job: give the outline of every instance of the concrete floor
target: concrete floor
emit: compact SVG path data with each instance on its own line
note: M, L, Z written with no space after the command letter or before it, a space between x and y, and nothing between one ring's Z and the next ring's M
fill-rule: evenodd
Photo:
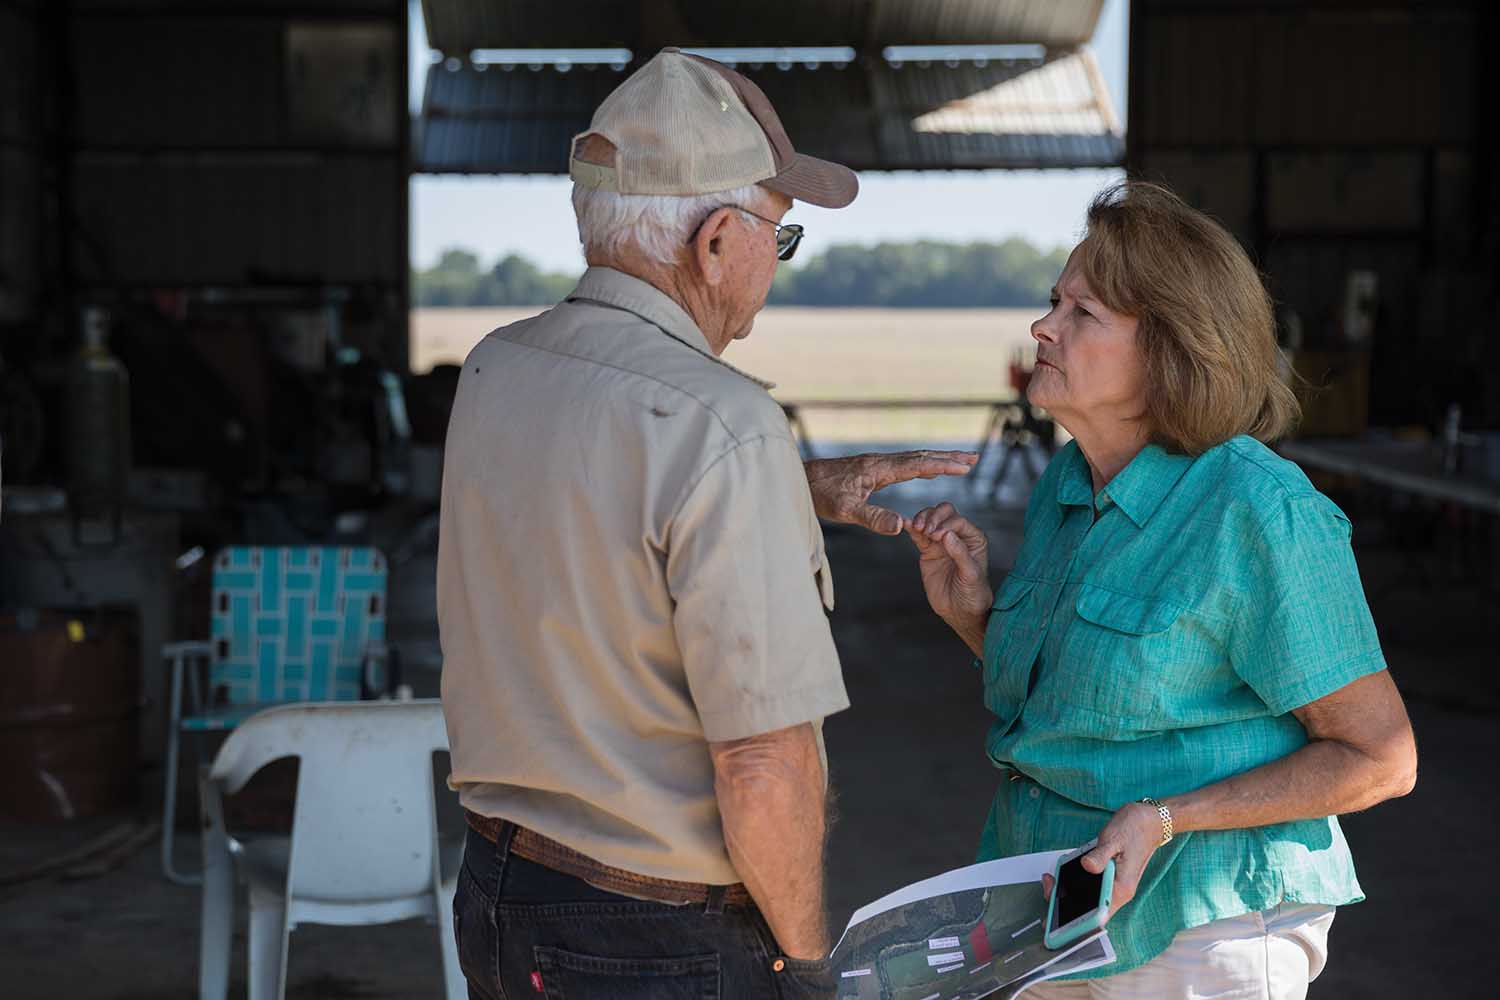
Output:
M1442 586L1390 546L1357 538L1357 549L1393 671L1408 699L1421 750L1421 776L1415 794L1344 821L1368 901L1341 911L1333 928L1329 968L1310 991L1313 997L1493 997L1481 960L1498 929L1494 859L1500 815L1491 768L1500 753L1500 670L1496 670L1494 597L1471 586ZM981 750L988 719L966 649L925 609L910 542L832 528L828 533L840 602L833 621L853 708L829 720L826 729L840 816L829 850L831 922L836 934L854 908L905 883L968 862L996 779ZM198 896L161 879L154 849L145 849L108 876L79 881L36 881L0 890L0 997L163 1000L195 996ZM309 998L437 997L441 980L435 927L412 922L362 930L307 926L292 935L288 996ZM84 842L121 816L58 827L0 825L0 873L9 872ZM431 642L430 559L421 555L405 566L402 633ZM984 511L997 576L1009 564L1019 540L1019 512L1013 508ZM888 501L908 513L941 497L967 498L960 484L913 484ZM243 916L234 946L235 989L243 996ZM413 671L421 694L435 690L436 673ZM147 772L143 787L158 787L160 772ZM158 803L148 795L141 811L148 816Z

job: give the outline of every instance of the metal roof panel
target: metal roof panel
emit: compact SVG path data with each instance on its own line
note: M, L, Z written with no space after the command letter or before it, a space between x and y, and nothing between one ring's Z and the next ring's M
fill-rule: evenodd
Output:
M865 170L1096 167L1119 165L1123 156L1123 135L1090 53L1085 49L1050 61L993 63L983 66L852 64L844 67L740 68L759 83L780 114L797 149ZM562 72L552 69L448 69L432 66L414 147L418 171L433 173L566 173L570 136L586 129L593 110L625 76L605 68Z
M947 44L1041 44L1056 48L1074 48L1092 38L1104 0L920 0L759 0L752 4L703 3L698 0L422 0L428 43L445 53L463 55L477 49L628 47L640 57L668 44L727 46L796 46L845 45L867 50L890 45Z

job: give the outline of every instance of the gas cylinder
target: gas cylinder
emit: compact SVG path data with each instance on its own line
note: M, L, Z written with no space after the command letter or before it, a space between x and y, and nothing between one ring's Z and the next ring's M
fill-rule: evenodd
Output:
M104 519L114 524L116 538L126 497L131 460L128 374L121 362L107 351L109 314L101 308L89 307L83 313L83 346L68 366L67 379L64 455L68 496L75 523L85 519Z

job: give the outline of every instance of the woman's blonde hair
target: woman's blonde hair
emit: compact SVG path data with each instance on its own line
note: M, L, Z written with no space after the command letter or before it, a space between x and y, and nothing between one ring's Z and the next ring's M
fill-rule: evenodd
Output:
M1271 300L1254 265L1232 234L1163 186L1126 180L1101 192L1089 206L1085 236L1077 251L1080 270L1093 294L1112 311L1137 318L1137 338L1146 366L1146 421L1154 441L1170 450L1195 455L1243 433L1268 443L1286 435L1300 417L1300 405L1284 380Z

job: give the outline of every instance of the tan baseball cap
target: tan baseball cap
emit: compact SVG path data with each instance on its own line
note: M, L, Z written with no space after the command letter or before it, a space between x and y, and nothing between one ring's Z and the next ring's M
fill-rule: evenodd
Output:
M589 130L574 137L569 174L577 183L627 194L691 196L709 194L756 183L799 200L827 208L841 208L851 203L858 193L858 177L846 166L797 153L769 101L756 83L719 62L667 47L624 81L596 109ZM582 152L595 136L613 146L612 163L593 162L601 157Z

